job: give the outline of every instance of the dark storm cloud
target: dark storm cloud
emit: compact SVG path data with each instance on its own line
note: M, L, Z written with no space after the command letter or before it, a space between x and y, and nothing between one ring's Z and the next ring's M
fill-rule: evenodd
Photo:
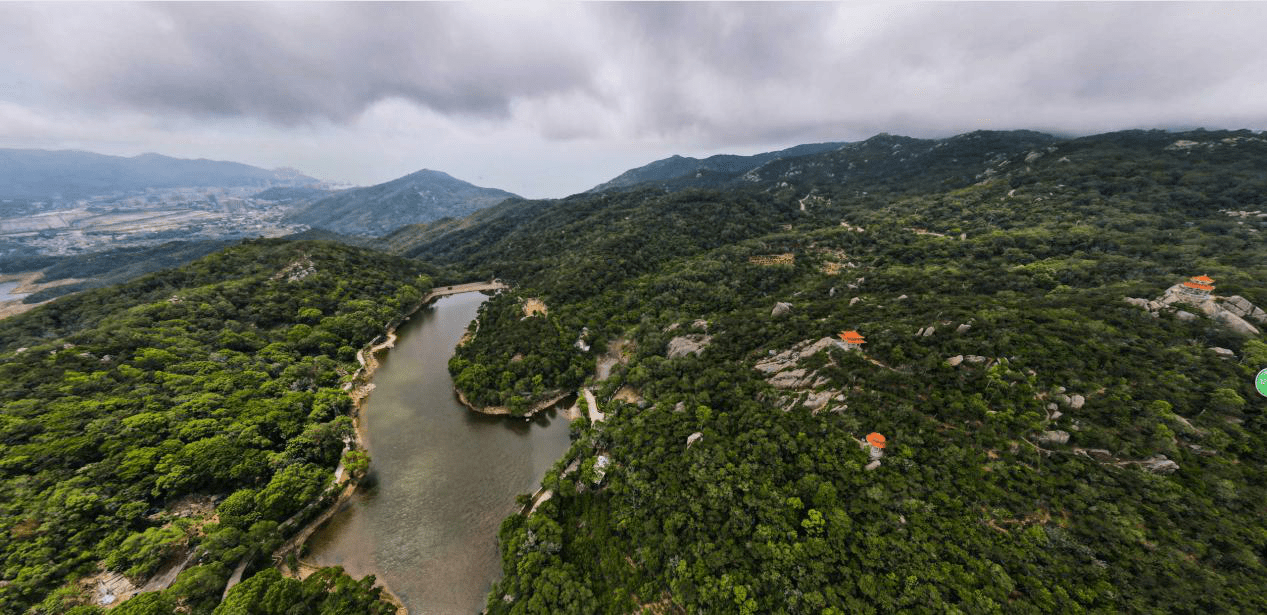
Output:
M32 40L47 49L34 61L66 76L63 93L84 102L139 109L216 116L252 116L285 123L314 118L347 121L378 100L398 96L443 113L506 116L511 100L586 88L589 68L580 56L567 52L550 33L510 27L458 5L285 4L143 5L121 20L105 25L113 31L99 32L95 24L84 24L88 36Z
M1267 58L1259 41L1267 19L1267 6L1251 4L875 4L789 3L691 4L317 4L231 4L0 6L0 18L17 32L0 46L0 77L19 86L0 100L33 109L54 107L201 118L240 118L287 126L317 121L351 126L374 105L396 98L469 126L507 124L547 139L657 140L695 143L701 147L865 136L881 131L933 136L981 128L1032 127L1077 132L1176 124L1267 123Z

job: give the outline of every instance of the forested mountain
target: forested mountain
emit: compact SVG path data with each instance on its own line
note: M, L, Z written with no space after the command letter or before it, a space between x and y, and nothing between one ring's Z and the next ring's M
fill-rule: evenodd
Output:
M119 157L79 151L58 151L19 149L0 149L0 199L74 199L119 192L139 191L149 188L258 186L262 188L273 186L301 186L318 182L314 179L289 169L267 170L239 163L201 159L196 160L173 158L151 153L130 157Z
M426 222L446 217L460 217L518 196L511 193L496 189L479 187L452 177L446 173L424 169L415 173L375 186L342 191L315 202L289 215L288 221L349 235L381 235L405 225Z
M1192 276L1212 276L1216 295L1267 306L1267 175L1267 135L1252 133L1134 131L1067 140L1031 133L977 133L931 143L884 135L843 150L775 162L725 190L657 188L515 204L433 232L407 251L420 259L517 283L516 289L485 304L477 333L449 365L460 389L487 403L529 400L541 389L593 387L607 420L588 426L542 484L555 495L530 515L508 518L501 531L505 576L489 595L490 613L767 612L1261 612L1267 609L1267 476L1265 400L1253 389L1253 374L1267 366L1267 336L1236 330L1192 305L1149 310L1137 307ZM601 353L621 347L611 378L597 383L587 373ZM888 444L875 465L861 439L872 431L886 435ZM550 312L524 321L520 306L527 296L543 300ZM831 341L844 329L865 335L862 353Z
M418 297L430 273L463 280L497 277L515 286L488 301L449 366L459 389L475 402L523 408L549 390L592 390L604 418L575 424L573 446L541 483L554 497L502 524L503 576L489 594L489 613L889 613L1267 612L1267 400L1254 391L1253 376L1267 365L1267 318L1250 308L1267 306L1267 133L1130 131L1068 140L1029 132L979 132L935 141L886 136L748 169L547 201L509 201L472 214L399 229L380 244L416 261L325 242L249 241L175 270L64 298L0 324L0 438L0 611L89 614L72 582L101 566L142 578L176 553L199 557L169 590L132 599L119 613L283 612L286 602L312 612L371 612L385 607L369 585L328 570L301 584L263 566L217 607L230 568L278 540L277 524L319 493L337 460L348 397L338 388L355 365L353 354ZM1210 276L1218 300L1157 302L1170 287L1199 275ZM201 514L182 524L171 512L194 494L214 494L218 523ZM837 336L847 330L866 338L861 350L849 350ZM1233 307L1245 315L1245 328L1222 316ZM529 317L529 297L549 307ZM863 439L878 432L883 450Z
M201 241L175 241L152 247L123 247L93 253L61 256L47 255L11 256L0 262L0 274L42 270L35 283L41 284L62 280L77 280L32 293L24 299L24 303L39 303L57 297L91 288L99 288L127 282L145 274L182 265L237 243L231 240L205 240Z
M73 580L104 569L125 575L139 586L160 569L184 561L189 564L166 592L146 594L118 606L116 613L212 612L235 566L245 562L250 570L271 565L268 556L284 537L322 508L308 505L328 497L334 469L351 428L349 396L341 387L358 367L355 353L416 304L431 284L419 263L329 242L249 241L186 265L122 285L67 297L0 323L0 516L0 611L7 613L100 613L100 607L83 605L95 582L82 589ZM314 612L364 613L392 611L371 587L331 570L303 583L265 572L234 588L218 613L251 613Z
M698 174L700 178L706 173L712 174L733 175L745 172L776 159L796 157L828 151L844 146L844 143L819 143L798 145L787 149L747 156L721 154L702 159L677 155L626 171L620 175L591 189L587 192L604 192L614 189L625 188L648 182L670 180Z

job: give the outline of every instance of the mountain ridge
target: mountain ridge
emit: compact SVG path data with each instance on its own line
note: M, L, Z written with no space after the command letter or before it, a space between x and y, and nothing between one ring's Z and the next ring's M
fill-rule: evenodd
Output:
M320 183L315 179L290 168L266 169L242 163L201 158L193 159L178 158L150 152L131 157L117 156L77 150L53 150L4 148L0 152L0 199L74 199L118 192L130 192L153 188L171 188L225 186L258 186L263 189L275 186L299 186Z
M697 172L718 172L729 173L746 171L778 158L802 156L827 151L845 145L844 141L810 144L802 144L780 150L750 155L718 154L703 158L698 158L675 155L646 164L626 171L614 178L592 188L586 193L596 193L614 189L625 188L652 181L676 179Z
M483 208L498 204L508 199L520 199L518 195L500 189L481 187L459 179L441 171L423 169L396 179L373 186L344 190L314 202L288 216L289 221L348 235L381 235L407 225L426 222L446 217L463 217Z

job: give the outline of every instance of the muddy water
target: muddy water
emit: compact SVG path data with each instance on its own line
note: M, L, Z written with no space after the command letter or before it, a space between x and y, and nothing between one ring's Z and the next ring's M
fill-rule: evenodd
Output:
M420 311L399 330L395 348L383 354L363 419L375 486L360 492L349 505L311 538L305 561L320 565L341 565L353 576L375 574L399 596L413 615L473 613L483 609L491 583L501 575L495 535L502 519L516 510L514 496L535 491L546 470L564 454L569 444L567 420L552 409L531 420L479 415L458 404L446 366L455 346L486 296L470 293L447 297Z

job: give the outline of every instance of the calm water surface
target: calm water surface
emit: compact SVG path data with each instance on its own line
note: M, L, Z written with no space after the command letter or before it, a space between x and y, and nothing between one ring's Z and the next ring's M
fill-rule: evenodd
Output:
M30 293L17 293L13 292L19 285L19 281L12 281L10 282L0 282L0 301L5 301L21 299L27 296Z
M495 536L502 519L516 510L514 496L535 491L548 468L564 454L569 445L567 420L551 411L530 421L475 414L457 402L446 366L455 346L486 296L475 292L442 298L399 329L395 348L382 355L364 417L372 472L378 484L361 493L310 540L307 561L322 565L341 565L353 576L376 574L401 598L412 614L474 613L483 609L490 584L501 575Z

